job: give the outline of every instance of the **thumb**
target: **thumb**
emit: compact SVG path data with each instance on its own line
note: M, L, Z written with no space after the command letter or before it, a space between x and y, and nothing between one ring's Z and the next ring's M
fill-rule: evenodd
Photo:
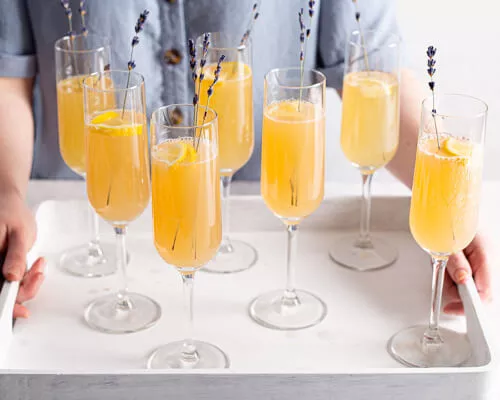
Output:
M466 282L472 275L472 271L469 263L467 259L462 251L457 253L450 256L447 266L447 270L450 277L456 284L462 284Z
M7 244L7 250L4 263L3 272L7 280L12 281L20 281L24 275L26 267L26 256L28 248L27 239L21 230L15 229L8 233Z

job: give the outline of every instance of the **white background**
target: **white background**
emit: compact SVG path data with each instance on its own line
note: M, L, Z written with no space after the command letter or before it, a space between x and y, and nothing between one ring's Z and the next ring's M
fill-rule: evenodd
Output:
M485 179L500 179L500 169L494 159L500 156L500 119L497 111L500 107L500 7L498 2L491 0L394 0L398 10L398 19L404 42L405 61L423 82L427 81L425 52L428 45L434 45L438 48L436 81L440 91L469 94L485 101L489 105L485 166ZM339 141L340 113L340 102L334 92L328 92L328 100L327 181L356 182L360 179L357 172L346 160L340 149ZM374 185L394 179L385 171L379 171L376 176Z

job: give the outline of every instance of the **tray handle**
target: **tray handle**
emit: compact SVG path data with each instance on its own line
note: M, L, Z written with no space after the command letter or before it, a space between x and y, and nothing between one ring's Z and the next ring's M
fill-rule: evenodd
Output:
M12 337L13 319L13 311L19 287L19 282L9 282L4 279L2 272L5 254L1 253L0 256L0 365L6 355Z
M458 286L459 293L463 304L466 317L467 330L469 339L476 350L473 355L474 360L473 361L481 365L486 365L491 363L491 355L488 344L488 338L491 337L488 333L488 321L484 315L483 306L473 279L469 278L464 284Z

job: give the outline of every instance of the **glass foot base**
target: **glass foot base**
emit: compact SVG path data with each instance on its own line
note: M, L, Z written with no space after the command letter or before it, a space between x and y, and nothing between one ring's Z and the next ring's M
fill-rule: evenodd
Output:
M183 356L184 345L184 341L178 341L162 346L152 353L147 362L147 368L152 369L221 369L228 368L230 364L229 360L225 353L219 348L206 342L198 341L193 342L196 348L196 357L193 359L188 359Z
M394 335L388 342L388 351L393 358L404 365L414 367L454 367L459 366L466 362L471 356L471 346L466 335L449 329L441 328L439 330L443 343L425 351L422 345L422 339L427 326L414 326L403 330Z
M255 265L258 259L257 250L246 242L235 240L230 242L230 247L222 246L213 260L205 267L201 270L204 271L214 273L226 274L238 272L246 270Z
M253 300L249 307L249 315L259 324L268 328L280 330L298 330L314 326L320 322L325 318L327 311L327 306L320 298L308 292L299 290L296 291L297 299L295 302L284 302L284 290L277 290L262 295Z
M372 247L363 247L358 245L358 236L351 236L336 240L329 253L332 260L344 267L354 269L360 271L367 271L379 269L387 267L393 264L398 259L398 249L383 240L376 238L371 238Z
M84 313L84 317L89 326L93 329L106 333L121 334L137 332L148 328L154 325L159 319L161 315L161 309L158 303L148 297L135 293L127 293L127 301L120 301L117 294L111 294L98 298L88 305Z
M108 276L116 272L115 249L114 245L106 243L101 243L100 246L101 252L97 251L94 255L87 244L70 249L62 254L59 264L60 268L71 275L88 278Z

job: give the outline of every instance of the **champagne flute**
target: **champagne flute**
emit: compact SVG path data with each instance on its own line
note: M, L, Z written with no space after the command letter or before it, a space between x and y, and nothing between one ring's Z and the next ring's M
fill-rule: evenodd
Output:
M121 276L121 287L119 291L96 299L85 309L85 319L92 328L109 333L131 333L150 327L158 320L161 314L160 306L153 300L143 295L129 292L126 277L127 255L125 241L126 232L129 223L141 215L148 204L150 196L150 183L144 78L136 72L112 70L86 77L84 84L86 147L87 191L90 203L99 215L113 226L116 236L116 257ZM95 103L99 104L98 110L94 110Z
M287 281L285 290L278 290L258 296L250 305L249 314L256 322L266 327L283 330L295 330L309 327L318 324L326 316L326 304L312 293L295 289L295 269L298 227L301 221L317 209L323 199L324 191L325 112L325 96L326 80L324 75L314 70L306 70L302 72L300 68L271 70L265 77L263 134L262 141L262 171L261 190L265 203L276 216L285 224L288 235L287 264Z
M55 52L59 137L60 152L65 163L76 173L85 178L84 118L83 79L90 74L103 71L110 62L110 46L107 38L91 34L82 34L70 37L66 36L58 40L55 44ZM89 203L89 221L91 236L89 242L66 251L60 257L60 265L62 269L71 274L84 277L99 277L109 275L116 271L116 265L113 248L111 244L101 242L99 232L99 218Z
M372 270L386 267L394 263L399 255L397 249L385 241L370 235L371 183L375 171L387 165L393 158L396 153L399 141L399 74L400 40L397 36L387 32L369 31L354 31L346 45L345 72L342 96L343 102L342 111L341 144L343 152L350 162L360 171L362 180L362 199L360 233L356 236L348 236L335 242L330 251L331 258L342 266L362 271Z
M428 325L419 325L404 329L393 336L390 340L388 348L391 355L397 360L406 365L420 367L451 367L463 364L471 356L471 345L465 335L439 326L442 297L442 292L446 266L450 255L462 251L472 240L476 233L481 189L484 143L487 114L487 105L480 100L469 96L457 94L445 94L435 97L435 106L431 97L422 102L422 114L413 183L410 216L410 226L412 234L419 245L431 256L433 265L431 307L430 316Z
M243 241L230 239L229 230L229 204L230 186L233 175L248 162L253 152L254 146L254 139L252 65L252 54L251 39L247 40L244 44L240 44L241 37L234 34L215 32L209 35L210 45L207 52L203 81L196 82L196 89L199 94L201 104L208 104L218 114L219 150L219 165L221 177L222 193L223 227L223 238L216 257L202 270L217 273L233 273L248 269L257 263L257 251L249 244ZM222 69L209 103L207 103L207 91L214 78L214 74L219 58L224 53L225 61L221 64ZM204 34L196 40L198 56L202 57Z
M155 351L148 360L148 368L227 368L230 364L224 352L214 345L193 339L193 292L194 274L214 257L221 242L221 215L217 136L217 114L210 108L199 106L195 115L195 107L191 105L171 105L158 109L153 113L151 121L151 149L152 167L154 243L159 254L168 264L174 266L180 274L183 282L187 323L186 339L164 345Z

